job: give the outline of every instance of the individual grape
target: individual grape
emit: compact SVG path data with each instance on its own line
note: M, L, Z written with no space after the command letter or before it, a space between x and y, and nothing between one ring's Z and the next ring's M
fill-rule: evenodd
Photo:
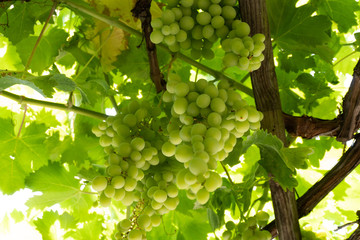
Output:
M238 0L222 0L222 4L224 5L235 6L237 1Z
M164 206L169 210L175 210L179 202L179 199L177 198L167 198L165 202L164 201Z
M196 175L203 174L208 170L206 162L202 161L204 160L199 158L195 158L191 160L190 159L189 165L189 169L192 174Z
M198 0L197 4L198 8L202 9L203 10L207 10L209 7L211 3L209 0Z
M163 154L168 157L170 157L174 155L175 153L175 151L176 147L170 142L165 142L162 147L162 149L161 149Z
M192 30L195 24L194 19L190 16L183 16L180 20L179 22L180 28L186 31L188 31Z
M249 67L250 62L248 58L246 57L240 57L238 62L238 66L240 70L247 70Z
M161 219L160 215L157 215L155 214L151 216L151 220L152 226L156 227L160 225L161 223Z
M236 226L234 222L233 221L229 221L225 223L225 225L226 229L231 231L231 230L235 229Z
M252 123L255 123L260 121L260 115L258 111L253 107L249 107L247 108L248 114L248 121Z
M180 0L180 3L182 6L187 8L192 6L194 4L194 0Z
M128 237L127 239L130 240L142 240L143 238L143 232L142 234L141 230L137 229L133 229L129 232Z
M220 126L221 122L222 122L222 118L220 114L216 112L212 112L208 115L207 119L207 123L208 121L209 126L215 127Z
M174 198L178 196L178 188L173 184L171 184L167 186L166 191L169 197Z
M226 53L224 57L223 58L223 63L225 67L229 67L236 66L238 65L238 61L239 57L236 54L232 53Z
M232 39L226 39L221 42L222 47L225 52L231 52L232 50Z
M118 189L123 188L123 187L125 184L125 179L121 176L116 176L114 177L113 177L111 181L111 185L116 189Z
M224 26L225 22L224 18L221 16L214 16L211 20L211 24L213 28L218 29L219 29Z
M134 127L136 125L137 121L136 116L133 114L126 114L123 119L123 123L130 127Z
M193 156L193 152L191 147L185 144L180 144L180 145L176 147L175 153L175 157L178 161L183 163L187 162L191 160Z
M202 31L203 27L200 25L195 25L191 32L191 35L193 39L199 40L203 38Z
M235 114L235 116L236 120L242 122L247 120L248 116L248 110L245 108L240 108L242 109L237 110Z
M246 48L247 49L251 52L254 50L254 44L252 40L250 41L244 41L244 45Z
M128 177L125 180L124 188L127 192L131 192L132 191L136 188L137 182L138 181L132 178Z
M236 15L236 10L231 6L224 6L222 9L222 15L224 18L225 19L235 19Z
M210 23L211 22L211 18L212 18L210 14L210 13L203 11L204 12L199 12L196 16L196 21L201 25L206 25Z
M216 86L212 84L209 84L205 87L204 92L204 93L210 96L210 98L215 98L217 97L219 92L217 87Z
M159 29L163 26L163 22L162 22L161 18L155 18L157 19L153 19L151 22L151 26L155 29Z
M220 15L222 11L222 7L218 4L211 4L208 9L208 11L212 16L216 16Z
M189 87L187 83L181 82L176 85L175 93L177 97L184 97L188 94L189 90Z
M209 199L210 195L208 191L204 188L200 189L196 194L196 198L197 202L199 202L201 204L205 204Z
M223 113L226 109L226 106L224 101L222 100L224 99L219 98L215 97L217 98L213 98L211 101L210 107L212 111L219 113Z
M185 31L181 29L180 29L178 33L176 35L176 41L180 43L184 42L187 38L187 34L186 31Z
M120 189L115 189L115 193L113 197L114 200L119 201L120 201L124 198L125 194L125 190L122 188Z
M215 57L215 53L210 49L203 48L201 51L201 53L204 58L209 60L214 58Z
M173 145L177 145L181 143L182 142L182 138L181 140L179 133L179 130L174 130L170 132L169 135L169 139L170 143L175 144Z
M121 174L123 170L119 165L109 165L106 170L107 174L110 176L116 176L121 175Z
M106 147L111 145L112 143L112 138L106 135L102 135L100 138L99 143L102 147Z
M180 50L180 46L178 42L176 42L173 44L168 46L170 51L175 52L181 51Z
M167 35L169 36L165 36L163 41L169 46L170 46L176 43L176 37L173 35Z
M116 150L119 155L125 157L129 157L132 150L131 147L130 143L126 142L121 142L123 143L120 143L118 148Z
M199 108L205 108L209 106L211 101L211 99L209 95L205 94L202 94L198 96L196 100L196 103Z
M167 0L167 6L171 8L175 7L179 4L179 0Z
M175 23L171 23L169 26L170 28L170 32L172 35L176 35L180 30L179 24L177 22L173 22Z
M231 48L232 52L238 55L240 54L241 50L245 48L244 44L242 40L243 39L237 38L233 38L231 41Z
M137 220L136 220L139 227L143 229L147 228L151 223L151 219L148 215L144 214L142 214L138 216Z
M172 10L175 16L175 21L178 21L182 18L183 14L180 8L174 7L175 8L171 8L171 12Z
M254 35L253 34L252 38L255 43L259 42L263 43L265 40L265 35L261 33L258 33Z
M214 35L215 31L211 24L209 24L205 26L202 29L202 36L207 39L211 38Z
M143 150L145 146L145 142L142 138L138 137L136 137L132 139L130 143L131 147L136 150L138 151L142 151Z
M103 192L106 197L111 198L115 195L115 189L112 185L108 185L104 190Z
M152 197L153 197L153 198L156 202L161 203L165 202L167 198L167 193L163 190L159 189L155 191Z
M92 181L92 187L95 191L100 192L104 190L107 186L107 179L105 177L101 176L96 176Z
M99 201L101 206L104 207L109 207L111 204L111 198L106 197L104 193L103 192L100 196Z
M178 98L174 101L173 108L176 114L183 114L185 113L187 109L188 103L186 99L187 98Z
M191 130L191 134L192 136L197 135L204 136L206 132L207 128L204 124L200 123L197 123L193 125Z
M225 37L229 34L229 30L228 26L224 25L223 25L219 27L217 27L220 25L216 24L217 26L215 26L213 25L214 28L216 28L216 36L222 39L227 38ZM217 21L219 20L215 20L213 21ZM213 19L216 18L215 16Z
M169 9L167 9L162 12L161 20L162 19L163 24L168 25L174 22L175 20L175 16L174 12Z

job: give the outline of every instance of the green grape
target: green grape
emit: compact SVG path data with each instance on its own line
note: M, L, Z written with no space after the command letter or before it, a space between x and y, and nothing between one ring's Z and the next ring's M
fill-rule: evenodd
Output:
M215 53L210 49L203 48L201 52L201 53L204 58L209 60L214 58L215 57Z
M250 127L250 125L248 121L245 121L241 122L237 122L235 123L235 127L238 132L244 133L248 131Z
M216 16L220 15L222 11L222 7L218 4L211 4L208 9L208 11L212 16Z
M104 190L107 186L107 179L103 176L96 176L92 181L92 187L95 191L100 192Z
M122 119L117 119L119 120L115 120L113 125L112 126L115 131L121 136L124 138L129 137L131 133L130 129L127 125L123 124L122 123Z
M235 116L236 120L242 122L247 120L248 116L248 110L245 108L240 108L242 109L237 110L235 114Z
M207 39L211 38L214 35L215 31L211 24L207 24L209 25L205 25L202 29L202 36Z
M261 33L258 33L254 35L253 34L252 38L255 43L261 42L262 44L265 40L265 35Z
M232 52L236 54L240 54L241 50L245 48L244 44L242 40L243 39L237 38L233 38L231 41L231 48Z
M101 206L104 207L109 207L111 204L111 198L106 197L104 193L103 192L100 196L99 201Z
M205 108L209 106L211 101L211 99L209 95L205 94L202 94L198 96L196 100L196 103L199 108Z
M188 170L187 169L183 169L179 171L176 176L176 184L179 189L187 189L189 187L185 180L185 174L186 174Z
M227 230L223 232L222 235L222 239L225 240L230 240L232 236L232 235L231 231Z
M151 220L152 226L156 227L160 225L161 223L161 219L160 215L157 215L155 214L151 216Z
M222 9L222 15L224 18L225 19L235 19L236 16L236 12L235 8L234 8L231 6L224 6Z
M129 232L128 237L127 239L130 240L142 240L143 238L143 232L142 234L141 230L137 229L133 229Z
M249 66L250 62L248 58L246 57L240 57L238 62L238 66L240 70L247 70Z
M261 63L254 63L250 62L248 71L251 72L256 70L260 68L261 67Z
M180 28L186 31L188 31L192 30L195 24L194 19L190 16L183 16L180 20L179 22Z
M250 123L250 129L255 131L260 129L261 125L260 122L256 122L254 123Z
M208 170L207 163L202 160L203 159L197 158L193 158L195 159L191 159L189 163L189 169L192 174L196 175L203 174Z
M221 137L222 133L221 135L221 130L218 129L220 128L214 127L209 127L211 128L207 129L205 136L205 138L207 138L211 137L217 140L218 141L220 141Z
M131 147L136 150L138 151L142 151L143 150L145 146L145 142L142 138L138 137L136 137L132 139L130 143Z
M177 97L184 97L188 94L189 90L189 87L187 83L181 82L176 85L175 93Z
M138 226L143 229L148 227L151 223L151 219L148 215L144 214L142 214L138 216L137 221Z
M127 192L131 192L132 191L136 188L137 184L137 180L133 178L129 177L128 176L125 180L124 188Z
M212 112L208 115L207 120L207 124L208 122L209 126L216 127L220 126L221 122L222 122L222 118L220 114L216 112Z
M107 127L107 123L105 122L101 122L101 124L100 122L98 126L99 130L104 131L105 131Z
M131 145L127 142L124 142L120 143L118 148L116 150L119 155L125 157L129 157L132 150Z
M191 138L191 130L192 126L183 126L179 133L179 135L182 140L182 141L186 142L190 142ZM193 119L192 117L191 119Z
M180 97L178 98L174 101L173 108L176 114L183 114L185 113L187 109L188 103L186 99L187 98Z
M174 130L170 132L169 135L169 139L170 143L175 144L173 145L177 145L181 143L182 142L182 138L181 140L179 133L179 130Z
M174 42L172 45L168 45L168 46L170 50L170 51L175 52L181 51L180 50L180 44L178 42ZM176 41L176 37L175 35L175 39Z
M204 79L198 79L195 83L196 90L199 92L203 92L206 87L207 87L208 83L209 82Z
M210 172L210 175L206 180L204 184L205 189L209 192L214 192L217 188L221 187L222 183L222 179L218 173L214 172Z
M223 5L235 6L237 1L238 0L224 0L222 1Z
M204 136L206 132L207 128L204 124L200 123L197 123L193 125L191 130L191 134L192 136L197 135Z
M194 0L180 0L180 3L182 6L188 8L186 7L190 7L194 4Z
M110 153L109 155L108 162L110 165L118 165L122 159L120 156L114 153Z
M228 98L227 91L224 89L219 89L219 92L218 97L224 100L224 102L226 102Z
M156 202L161 203L165 202L167 198L167 193L163 190L159 189L155 191L152 197L153 197L153 198Z
M180 28L178 23L177 22L173 22L175 23L172 23L168 26L170 26L170 34L175 35L180 31Z
M212 84L209 84L205 87L204 92L204 93L210 96L210 98L215 98L217 97L219 92L217 87L216 86Z
M260 118L261 116L257 110L253 107L249 107L247 108L248 112L248 118L247 120L252 123L255 123L260 121Z
M121 174L123 170L119 165L109 165L106 170L107 174L110 176L117 176L121 175Z
M124 198L125 194L125 190L122 188L120 189L115 189L115 193L113 197L114 200L119 201L120 201Z
M225 225L226 229L231 231L231 230L235 229L236 226L234 222L233 221L229 221L225 223Z
M214 16L211 20L211 25L214 27L212 28L219 29L224 26L225 22L224 18L221 16Z
M223 25L222 26L218 28L215 26L212 27L216 28L216 36L222 39L226 38L229 33L229 31L230 31L228 27L229 26ZM215 16L214 18L216 18Z
M103 136L100 136L99 142L102 147L106 147L111 145L112 143L112 138L106 135L101 135Z
M201 50L193 49L191 49L191 53L190 53L192 58L194 59L198 59L201 58L202 53Z
M191 147L185 144L181 144L177 146L175 152L175 157L178 161L183 163L187 162L191 160L193 156L193 152Z
M174 12L169 9L165 9L163 12L161 17L163 24L168 25L174 22L175 20L175 16Z
M223 0L211 0L212 3L217 4L221 4L219 3Z
M195 142L192 144L193 150L195 153L205 150L203 149L205 148L203 143L201 142Z
M176 43L176 37L173 35L167 35L169 36L165 36L164 39L164 43L165 43L169 46L170 46Z
M100 130L98 126L96 126L96 125L92 127L92 132L97 136L95 137L99 137L104 134L103 130Z
M157 19L153 19L151 22L151 26L155 29L159 29L163 26L163 22L162 22L161 18L155 18Z
M106 131L106 135L108 135L110 137L115 137L113 136L117 133L112 129L114 128L107 128Z
M112 185L108 185L103 192L106 197L111 198L115 195L115 189Z
M254 50L254 44L252 40L250 41L244 41L244 45L250 52Z
M196 194L196 200L201 204L205 204L209 199L210 195L208 191L204 188L200 189Z
M239 55L242 57L246 57L246 58L250 55L250 51L246 48L244 48L239 51Z
M218 152L220 147L219 143L216 139L212 138L208 138L204 139L205 150L210 154L212 155Z
M225 67L230 67L238 65L238 59L239 59L237 55L233 53L226 53L224 57L223 58L223 63Z
M130 165L128 169L127 170L127 175L128 179L129 177L135 179L137 178L139 170L135 165Z
M211 22L211 18L212 18L210 14L210 13L203 11L204 12L199 12L196 16L196 21L201 25L206 25L210 23Z
M180 8L174 7L175 8L171 8L171 12L172 10L175 16L175 21L178 21L182 18L183 14Z
M175 7L179 4L179 0L167 0L167 6L171 8Z
M166 91L163 93L162 100L165 102L172 102L173 100L173 96L170 92Z
M201 50L201 49L203 45L203 41L200 39L192 39L191 43L191 47L194 49Z
M191 33L192 38L198 40L202 39L203 38L202 31L203 27L200 25L195 25L192 30Z
M175 151L176 147L170 142L165 142L162 147L162 149L161 149L163 154L167 157L170 157L174 155L175 153Z
M231 52L232 50L232 39L226 39L221 42L222 47L225 52Z
M166 187L166 191L168 195L170 198L174 198L178 196L178 188L175 186L177 185L171 184Z
M185 182L189 185L191 185L195 183L196 183L197 179L197 177L193 174L191 172L187 172L184 177Z
M192 14L193 12L191 7L188 7L180 6L180 8L183 14L183 16L192 16Z
M203 10L207 10L209 7L211 3L209 0L198 0L197 5L197 7Z
M223 99L216 97L217 98L213 98L211 101L210 107L213 111L218 113L222 113L226 110L226 106L224 101L223 100Z
M181 29L176 35L176 41L180 43L184 42L187 38L187 34L186 31L185 31Z
M165 207L169 210L175 210L179 202L179 199L177 198L167 198L165 202L164 203Z
M194 117L198 116L200 112L199 108L195 102L191 102L188 106L186 113L190 116Z
M125 179L121 176L116 176L114 177L113 177L111 181L111 185L116 189L120 189L123 188L124 184L125 186Z

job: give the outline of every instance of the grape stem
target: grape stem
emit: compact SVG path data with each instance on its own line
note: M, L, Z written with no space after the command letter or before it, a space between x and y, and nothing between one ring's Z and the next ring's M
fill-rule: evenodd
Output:
M209 67L196 61L189 57L179 52L174 54L166 45L162 44L156 45L171 54L173 54L178 58L205 72L211 75L220 80L227 80L231 82L236 88L250 96L254 96L253 95L252 89L242 84L220 72ZM143 36L139 31L129 26L125 23L115 18L106 16L95 11L87 6L84 6L74 2L74 0L63 0L62 2L66 3L70 8L74 8L88 15L106 23L115 27L117 27L141 39Z
M69 106L65 104L61 104L52 102L45 101L29 98L11 93L6 91L0 91L0 95L17 102L20 104L26 104L38 106L55 109L65 111L72 112L85 116L95 118L101 120L105 120L108 116L104 114L86 109L74 106Z

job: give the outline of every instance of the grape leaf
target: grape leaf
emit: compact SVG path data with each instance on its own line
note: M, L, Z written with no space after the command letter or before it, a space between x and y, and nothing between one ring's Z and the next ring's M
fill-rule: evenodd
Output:
M31 198L26 202L27 206L32 208L43 209L51 206L57 203L62 203L62 205L66 207L71 205L76 213L82 213L86 214L91 205L91 197L87 194L82 193L80 190L80 185L79 180L75 179L76 170L72 168L68 171L62 166L56 162L55 163L51 163L47 166L43 167L31 174L26 180L26 186L35 191L41 191L43 195L38 195Z
M104 229L103 225L104 221L104 217L101 215L93 213L94 214L89 215L86 222L84 223L82 227L78 227L74 230L68 231L65 235L64 233L64 238L67 239L72 236L72 239L79 239L83 240L90 239L104 239L99 235L101 235Z
M212 229L212 231L214 231L218 228L221 227L220 220L218 216L211 208L207 208L207 213L209 222Z
M43 36L39 44L36 49L29 67L33 72L42 73L46 69L51 66L55 58L58 54L58 52L62 44L64 44L68 35L63 29L52 28L45 36ZM26 64L28 60L38 38L37 36L31 36L21 40L21 41L16 44L17 50L24 65Z
M353 26L357 24L355 12L359 10L359 4L354 0L311 0L311 4L317 8L319 14L324 14L328 15L331 19L337 23L340 32L346 32Z
M25 217L22 211L20 211L16 209L15 209L11 212L10 216L11 214L12 219L14 219L16 223L23 221Z
M16 50L16 47L4 37L2 36L0 36L0 45L1 49L3 47L1 43L4 43L4 46L6 46L6 52L1 58L0 65L0 69L6 69L9 71L20 71L24 70L24 66Z
M0 91L4 90L16 84L25 85L35 90L44 96L45 96L45 93L37 86L32 82L31 81L19 79L15 77L11 76L7 76L0 78Z
M16 136L14 133L14 125L9 119L0 119L0 132L2 133L0 136L0 163L2 167L0 170L0 189L6 194L11 194L24 187L24 182L26 175L33 171L38 169L44 165L46 165L48 160L48 152L46 147L44 147L44 143L47 137L45 133L47 129L44 124L31 123L29 126L22 130L20 135Z

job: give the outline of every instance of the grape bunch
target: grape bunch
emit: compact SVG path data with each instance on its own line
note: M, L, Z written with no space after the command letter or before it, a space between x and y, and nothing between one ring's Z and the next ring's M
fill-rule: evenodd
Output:
M264 40L265 42L265 36L260 33L256 34L251 37L249 36L250 32L250 26L245 22L238 20L234 20L232 23L232 29L229 33L228 38L224 39L221 43L222 47L225 52L223 59L223 65L226 67L238 66L240 70L254 71L261 67L261 63L264 59L264 55L262 53L265 48Z
M259 211L255 216L250 217L243 222L238 223L237 225L232 221L228 221L225 225L226 229L222 235L222 239L227 240L269 240L272 238L271 233L265 230L260 229L265 226L269 219L269 214L263 211Z
M214 171L217 167L218 161L223 161L233 149L238 138L243 136L249 129L256 130L260 129L260 122L263 117L262 113L246 103L236 91L232 89L227 81L220 81L218 85L200 78L197 82L182 82L178 75L170 74L167 84L167 88L162 97L163 101L171 104L171 117L166 129L168 136L168 141L165 141L161 149L162 153L167 157L175 157L176 160L184 165L184 169L180 170L177 174L176 181L178 188L187 190L187 194L188 198L197 200L200 204L204 204L208 201L210 194L222 185L222 180L218 173Z
M98 176L93 179L92 184L92 188L100 193L100 204L105 207L111 205L111 199L121 202L127 206L140 199L140 193L135 190L138 184L144 177L144 173L151 165L158 165L160 161L157 148L153 144L158 144L159 140L162 145L161 138L156 130L147 125L155 122L160 110L151 108L147 102L140 103L136 100L130 102L121 109L122 112L116 116L107 118L106 122L102 122L97 126L93 127L93 133L100 138L99 140L100 144L108 154L108 165L106 169L106 176Z
M156 44L165 43L171 51L176 52L181 49L186 50L191 49L191 56L195 59L202 57L206 59L211 59L215 56L212 49L213 44L220 38L225 39L230 31L229 27L237 15L236 0L200 0L196 1L192 0L173 0L168 2L167 8L163 12L161 17L152 20L151 24L153 28L153 32L150 36L152 42Z

